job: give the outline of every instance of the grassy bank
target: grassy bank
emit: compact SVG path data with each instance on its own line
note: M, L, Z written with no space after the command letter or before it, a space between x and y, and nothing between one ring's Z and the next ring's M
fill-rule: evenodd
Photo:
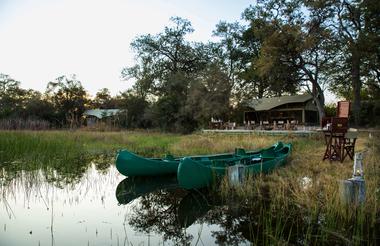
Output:
M380 135L373 135L370 139L367 134L361 134L355 151L365 151L364 164L366 191L366 199L364 205L346 204L342 202L340 188L341 181L350 178L352 174L353 161L348 158L342 163L325 161L321 160L325 148L321 139L295 139L293 152L288 166L277 170L272 174L259 176L247 179L245 185L238 187L232 187L228 184L227 179L223 180L219 191L226 202L238 203L248 211L252 211L249 222L251 230L251 239L258 244L279 244L293 242L308 245L332 244L337 245L373 245L378 243L380 239L380 210L379 206L380 194Z
M249 179L243 186L236 188L230 187L226 181L216 190L218 197L220 193L226 204L238 204L238 210L248 215L249 233L252 241L257 244L274 244L291 243L307 245L332 244L375 244L380 234L380 211L379 207L380 191L380 138L378 134L369 139L368 134L361 134L357 142L357 151L366 151L364 162L366 189L366 203L362 206L352 206L341 203L339 188L340 181L351 177L353 161L347 159L344 163L321 161L325 149L323 137L319 136L302 137L282 136L206 134L178 135L150 132L98 132L76 131L22 131L18 132L0 131L0 166L3 170L0 174L0 178L9 179L19 170L45 169L47 173L57 172L61 177L65 177L68 182L80 178L92 161L98 164L98 168L106 168L113 163L112 159L118 149L127 149L147 157L158 157L168 153L178 156L230 152L236 147L256 149L270 145L279 140L293 143L293 152L287 166L268 175L264 175ZM51 179L57 175L46 175Z

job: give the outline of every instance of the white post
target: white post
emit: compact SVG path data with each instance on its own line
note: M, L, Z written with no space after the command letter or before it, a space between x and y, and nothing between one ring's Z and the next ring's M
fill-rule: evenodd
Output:
M351 179L345 180L342 181L340 186L341 198L343 202L347 204L349 203L353 203L356 205L360 205L364 203L365 201L365 184L363 168L362 162L363 158L363 153L355 153L355 157L353 169L353 175Z
M245 166L241 164L238 164L228 167L229 183L234 186L238 186L242 184L244 182L245 176Z

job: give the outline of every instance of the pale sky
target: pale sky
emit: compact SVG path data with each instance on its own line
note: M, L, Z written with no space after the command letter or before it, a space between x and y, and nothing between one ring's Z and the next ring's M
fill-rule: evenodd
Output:
M192 24L195 31L188 40L205 42L212 39L212 32L219 21L224 20L230 22L239 21L241 14L255 0L193 0L189 1L173 0L46 0L0 0L0 73L7 74L21 82L21 87L44 91L48 82L62 75L76 74L78 79L92 96L100 89L105 87L110 89L113 95L130 87L134 81L122 81L120 77L122 68L134 64L130 43L138 35L159 33L170 23L169 19L172 15L188 19Z

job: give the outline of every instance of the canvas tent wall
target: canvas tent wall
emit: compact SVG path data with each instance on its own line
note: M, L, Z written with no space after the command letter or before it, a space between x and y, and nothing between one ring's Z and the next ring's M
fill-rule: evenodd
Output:
M319 120L318 111L313 101L313 97L309 94L302 94L304 95L299 95L276 97L256 99L251 100L246 103L247 109L244 114L244 122L253 121L257 122L264 121L288 121L295 120L303 124L307 124L311 125L318 124Z
M123 111L119 109L92 109L90 110L86 110L83 115L86 119L87 126L90 126L95 124L103 119L109 118L113 118L119 116L117 115Z

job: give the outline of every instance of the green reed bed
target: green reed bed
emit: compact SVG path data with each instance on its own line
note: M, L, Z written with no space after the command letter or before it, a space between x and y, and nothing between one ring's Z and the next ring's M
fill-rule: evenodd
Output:
M280 168L271 174L253 177L249 177L241 187L233 187L228 184L227 179L223 180L219 190L225 200L232 200L241 204L249 211L253 211L250 223L257 229L252 231L252 240L258 244L296 243L309 245L332 244L352 245L365 244L373 245L380 240L380 210L378 205L380 197L380 136L376 135L369 139L367 135L362 134L358 140L357 151L365 151L364 167L366 187L366 202L361 206L345 204L341 201L341 194L339 189L340 181L351 177L353 161L346 159L343 163L325 161L321 160L325 148L321 138L304 138L289 140L294 144L293 152L287 166Z
M250 237L255 244L279 244L288 243L308 245L333 244L374 244L380 235L380 210L378 204L380 197L380 136L375 134L371 139L365 134L361 134L357 142L357 151L367 150L364 161L364 167L366 187L366 203L358 207L342 204L340 197L339 186L340 181L351 177L353 161L348 159L341 163L321 160L325 149L323 138L318 135L306 137L284 136L267 136L251 134L232 135L218 134L203 134L179 135L145 131L137 132L42 131L0 131L0 166L3 170L0 175L11 177L14 170L47 169L51 172L47 179L58 179L57 175L78 180L92 162L100 169L107 169L112 163L118 149L126 149L147 157L159 157L168 153L178 156L231 152L237 147L249 149L257 149L271 145L278 141L293 143L293 150L287 165L270 174L251 177L240 187L231 187L225 179L215 191L228 204L238 204L238 211L243 211L249 218Z
M57 175L49 174L49 172L57 171L59 175L71 178L79 179L91 163L95 163L101 168L106 168L113 163L113 158L116 156L117 150L126 148L139 154L149 156L160 155L168 151L168 146L177 140L178 136L169 134L165 134L145 132L98 132L76 131L0 131L0 165L10 176L15 175L17 170L28 170L45 169L49 179Z

